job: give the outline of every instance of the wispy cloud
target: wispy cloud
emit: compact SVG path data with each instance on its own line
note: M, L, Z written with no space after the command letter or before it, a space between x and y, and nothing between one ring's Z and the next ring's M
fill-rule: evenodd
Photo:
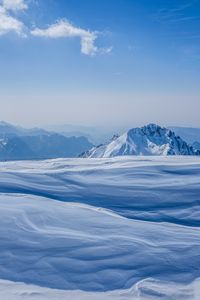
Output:
M178 23L191 21L200 19L200 16L188 15L188 9L194 5L196 1L192 0L194 1L190 1L182 5L176 7L170 8L163 8L159 10L158 11L153 17L155 20L161 23L169 25L174 23ZM187 11L187 15L186 13Z
M24 10L28 8L27 3L26 4L24 0L3 0L2 2L2 6L7 10L17 11L20 10Z
M24 31L24 26L23 22L22 22L15 17L10 14L9 9L7 9L3 6L0 6L0 35L4 35L10 32L14 32L19 35L21 36L25 36Z
M112 48L100 49L94 44L97 38L99 33L96 31L92 31L80 28L75 26L67 20L65 18L64 20L60 20L46 28L46 29L35 28L35 29L31 31L31 34L35 36L51 38L55 39L60 38L80 38L81 48L81 52L86 55L94 55L101 52L102 53L107 53L111 52Z

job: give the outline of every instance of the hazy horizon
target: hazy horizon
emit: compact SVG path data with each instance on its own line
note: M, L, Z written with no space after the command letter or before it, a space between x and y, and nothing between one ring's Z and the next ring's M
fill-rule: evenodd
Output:
M111 132L120 133L124 132L129 129L136 127L142 127L150 124L154 124L158 125L162 127L171 128L200 129L200 127L196 126L182 126L179 124L166 124L154 122L138 123L130 124L126 125L126 124L119 126L120 125L112 126L101 125L93 126L89 124L87 125L78 124L62 123L52 123L42 125L38 124L29 125L25 124L10 122L6 120L0 120L0 125L1 125L5 123L5 125L10 125L16 127L20 127L26 129L32 129L36 128L40 129L44 129L48 131L62 132L74 132L79 131L85 133L89 132L93 132L93 134L99 132L105 133L107 130L108 134Z

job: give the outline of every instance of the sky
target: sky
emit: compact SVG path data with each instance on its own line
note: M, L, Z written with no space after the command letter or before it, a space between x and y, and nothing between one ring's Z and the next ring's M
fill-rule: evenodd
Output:
M167 126L174 125L200 127L200 19L200 0L58 0L0 0L0 119L12 123L25 126L44 126L52 124L68 124L90 126L120 127L141 125L152 122Z

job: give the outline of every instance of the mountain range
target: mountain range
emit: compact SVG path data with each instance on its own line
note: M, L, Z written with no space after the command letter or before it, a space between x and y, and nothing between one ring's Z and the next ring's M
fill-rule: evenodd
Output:
M75 135L76 136L69 136L65 132L61 133L58 133L39 128L35 128L27 129L19 126L15 126L5 122L0 122L0 161L11 160L23 160L46 159L73 157L110 157L126 155L158 155L162 156L169 155L199 155L200 151L200 136L198 137L200 130L193 128L174 127L170 128L161 127L155 124L151 124L141 127L131 129L121 135L114 135L112 139L95 147L88 137ZM179 136L178 132L183 133Z
M81 136L79 137L66 137L60 134L52 132L47 131L39 128L27 129L4 122L0 122L0 160L7 160L42 159L46 159L64 157L77 157L80 153L89 149L93 146L86 137Z
M97 145L101 144L110 139L110 137L114 135L114 133L118 133L120 135L132 128L131 126L118 126L120 125L105 127L88 127L79 125L75 125L65 124L63 125L50 125L45 127L46 130L51 132L55 132L63 135L67 137L76 136L76 137L83 136L87 137L92 144ZM200 143L200 128L190 127L170 126L165 127L169 129L174 132L175 132L175 134L179 136L185 141L189 144L192 145L196 147L199 146L195 143Z
M121 136L115 135L108 143L102 144L87 151L82 154L81 157L98 158L106 158L118 156L131 155L156 155L160 156L175 155L200 155L200 151L197 150L192 146L183 140L180 136L176 135L173 131L167 128L159 126L155 124L151 124L138 128L134 128L129 130Z

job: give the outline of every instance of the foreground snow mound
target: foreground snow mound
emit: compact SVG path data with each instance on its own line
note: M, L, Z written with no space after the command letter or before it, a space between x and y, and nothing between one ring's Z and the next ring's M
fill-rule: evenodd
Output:
M104 159L63 159L43 161L10 162L0 163L0 279L0 299L11 300L35 300L90 299L95 300L102 299L121 300L166 299L200 300L199 284L200 270L200 204L200 157L194 156L140 157L123 157Z
M8 281L0 280L0 299L13 300L23 300L21 299L30 300L73 300L71 299L80 300L157 300L161 299L168 300L199 300L200 283L200 279L196 280L190 284L186 285L176 284L158 281L151 279L147 279L139 282L130 289L126 290L120 290L108 292L86 292L78 290L74 291L68 291L45 288L42 288L37 286L20 283L16 283Z
M29 283L46 287L60 289L95 291L109 291L119 289L128 289L142 279L152 277L157 280L172 281L179 283L189 283L200 276L200 238L200 228L187 227L166 223L155 223L139 221L124 218L105 210L79 204L66 203L54 201L39 197L23 195L2 195L0 199L1 206L0 215L0 238L1 242L0 265L0 279Z
M112 140L106 144L97 146L86 152L81 155L82 157L99 158L107 158L116 156L133 155L159 155L163 156L172 155L195 155L200 154L198 151L194 150L192 146L189 145L173 132L169 129L160 127L160 126L154 124L150 124L141 128L134 128L130 130L124 134L120 136L114 136Z

